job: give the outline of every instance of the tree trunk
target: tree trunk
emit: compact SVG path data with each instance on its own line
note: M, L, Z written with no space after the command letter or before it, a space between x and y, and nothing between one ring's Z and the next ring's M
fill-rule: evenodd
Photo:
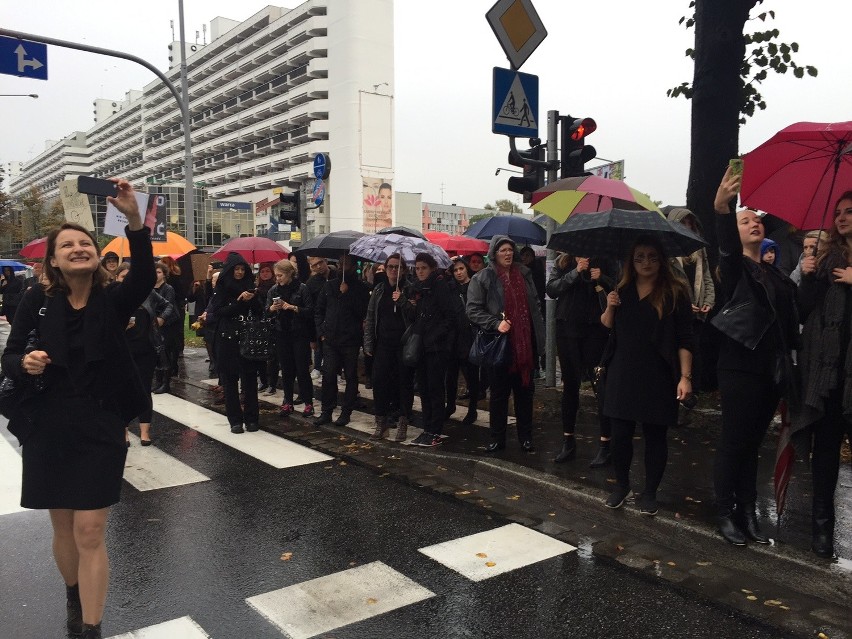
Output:
M695 61L692 103L690 173L687 191L687 207L697 215L702 224L705 236L711 245L708 255L714 267L718 261L718 255L713 204L716 190L730 158L737 157L740 110L742 95L741 67L745 56L744 25L757 0L697 0L695 6Z

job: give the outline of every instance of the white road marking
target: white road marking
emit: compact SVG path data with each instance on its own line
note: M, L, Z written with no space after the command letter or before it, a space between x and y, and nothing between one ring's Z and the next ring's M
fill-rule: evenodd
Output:
M306 639L436 596L432 592L381 562L368 564L248 598L246 602L292 639Z
M170 394L153 395L154 410L159 413L228 446L278 469L328 461L334 458L324 454L269 433L262 431L252 433L232 434L225 416Z
M210 639L210 637L191 617L187 616L118 635L114 635L111 639Z
M146 491L206 481L210 478L157 448L153 445L145 447L141 447L141 439L130 433L131 446L128 451L123 478L140 491Z
M11 443L4 438L0 436L0 515L9 514L28 510L20 506L22 478L22 459Z
M420 552L473 581L479 581L566 553L576 551L575 547L516 523L512 523L502 527L419 549Z

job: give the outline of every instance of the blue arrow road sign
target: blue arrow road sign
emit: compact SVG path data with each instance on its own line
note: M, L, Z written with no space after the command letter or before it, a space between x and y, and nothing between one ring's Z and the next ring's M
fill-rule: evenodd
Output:
M492 133L521 137L538 137L538 76L495 67L493 71L493 108Z
M34 79L47 80L47 45L15 38L0 36L0 74L12 75Z
M315 156L313 164L314 174L316 178L321 179L327 178L330 171L330 163L327 155L323 153L320 153Z

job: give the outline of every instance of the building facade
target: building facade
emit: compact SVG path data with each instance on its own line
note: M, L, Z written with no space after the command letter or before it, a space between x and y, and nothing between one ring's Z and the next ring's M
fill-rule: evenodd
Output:
M312 165L315 155L326 152L334 166L323 186L326 195L322 205L308 211L306 235L342 229L362 229L371 217L365 198L368 183L393 184L393 0L308 0L292 10L268 5L243 22L218 17L211 22L210 44L186 44L189 92L195 211L193 243L203 245L222 215L238 215L241 234L252 234L264 219L275 218L279 193L301 192L309 202L316 182ZM137 186L169 194L169 217L176 229L186 231L183 206L185 146L181 112L172 94L158 79L141 89L128 91L123 101L94 100L95 125L61 140L22 166L19 174L10 180L10 193L18 197L35 184L47 200L58 196L58 183L78 175L125 176ZM180 87L180 42L169 45L171 68L165 74L174 85ZM245 209L218 208L218 201L262 204L258 219L246 218Z

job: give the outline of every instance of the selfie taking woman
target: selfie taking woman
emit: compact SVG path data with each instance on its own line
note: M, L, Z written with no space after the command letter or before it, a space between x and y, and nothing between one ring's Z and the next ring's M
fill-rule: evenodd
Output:
M127 217L126 233L133 256L133 270L122 283L109 283L109 276L100 264L98 246L92 234L78 224L66 223L48 233L45 261L46 285L32 287L24 295L2 358L3 371L23 386L20 409L24 417L11 420L9 427L22 444L23 475L21 505L26 508L48 509L53 529L53 556L67 588L67 630L86 639L99 639L110 571L104 537L109 507L119 501L126 454L125 425L146 409L149 401L125 338L127 323L155 285L154 266L149 230L143 226L131 183L113 178L118 187L116 196L107 199ZM32 330L40 336L35 350L27 350L27 340Z

